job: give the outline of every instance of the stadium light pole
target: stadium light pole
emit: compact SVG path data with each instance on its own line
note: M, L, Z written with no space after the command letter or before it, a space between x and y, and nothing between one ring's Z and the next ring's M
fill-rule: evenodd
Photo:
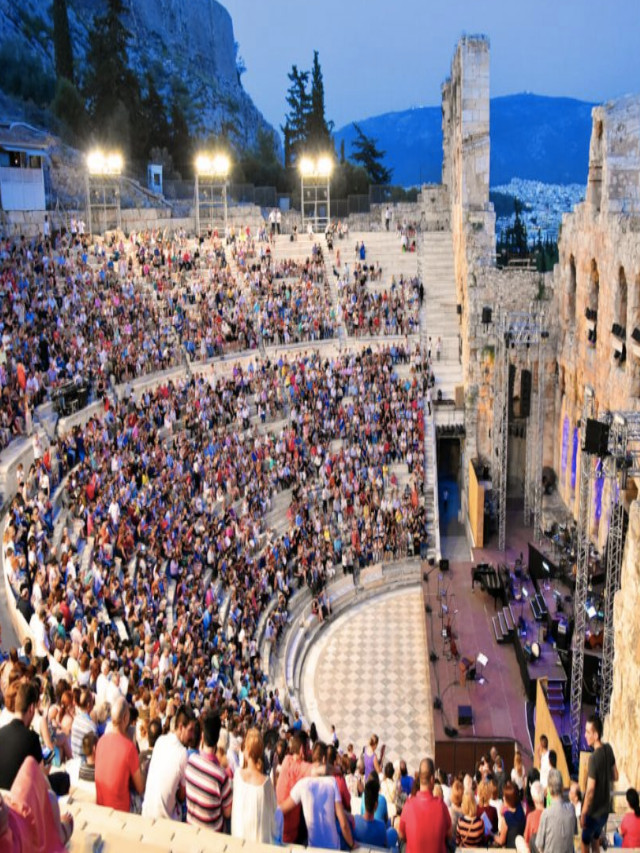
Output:
M230 158L225 154L202 152L196 156L195 165L195 207L196 235L200 237L201 223L201 211L209 214L209 223L211 221L216 201L213 196L217 196L223 209L224 227L226 232L228 211L227 206L227 181L231 166ZM206 193L211 193L207 198Z
M93 208L102 209L105 231L107 226L107 210L111 208L115 209L116 215L116 227L121 231L121 206L120 179L123 171L124 161L122 154L116 151L110 151L106 152L101 149L94 149L86 155L86 183L88 232L93 234L93 219L92 212ZM96 202L92 202L92 192Z
M326 230L330 223L330 183L333 170L333 159L327 154L321 154L315 157L307 155L300 156L299 169L301 180L302 230L305 231L305 223L312 222L313 231Z

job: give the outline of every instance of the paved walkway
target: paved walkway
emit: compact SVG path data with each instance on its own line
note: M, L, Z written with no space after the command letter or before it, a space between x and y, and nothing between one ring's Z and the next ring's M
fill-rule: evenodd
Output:
M402 757L407 761L410 773L416 769L421 758L434 753L433 717L422 590L417 587L395 591L360 604L355 604L320 635L311 650L304 666L302 682L303 706L309 722L315 721L320 737L330 740L330 725L334 724L342 746L352 742L358 754L374 732L387 745L386 756L395 763Z

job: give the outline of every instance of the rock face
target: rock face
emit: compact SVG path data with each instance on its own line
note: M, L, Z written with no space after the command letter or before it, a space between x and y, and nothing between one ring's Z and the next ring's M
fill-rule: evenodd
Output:
M202 134L219 132L223 127L230 129L232 139L242 145L254 143L260 128L271 129L242 87L236 67L236 48L231 17L225 8L215 0L124 0L127 27L131 35L129 54L131 64L140 74L151 73L161 94L169 93L172 82L179 81L185 88L193 108L192 132ZM7 0L0 0L0 42L8 42L17 47L22 46L40 59L46 70L53 71L54 65L50 0L24 0L19 5ZM88 34L94 14L104 12L105 4L96 0L67 0L75 61L81 72L88 48Z

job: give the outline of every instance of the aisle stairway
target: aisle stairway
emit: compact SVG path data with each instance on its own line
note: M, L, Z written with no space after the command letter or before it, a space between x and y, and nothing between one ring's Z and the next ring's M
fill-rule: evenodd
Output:
M463 385L462 367L459 356L459 323L456 307L457 303L452 236L450 232L427 232L421 236L420 270L425 290L423 309L425 322L422 328L423 346L427 347L430 336L435 383L432 395L435 401L440 390L444 401L455 401L456 388ZM450 405L436 406L436 425L463 422L463 410ZM436 342L440 336L442 343L440 361L436 356Z

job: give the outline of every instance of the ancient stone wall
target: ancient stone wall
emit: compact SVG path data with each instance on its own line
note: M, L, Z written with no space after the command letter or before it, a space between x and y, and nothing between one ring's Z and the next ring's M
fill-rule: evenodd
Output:
M554 272L555 287L558 294L561 329L558 356L558 396L556 409L554 466L558 475L559 487L565 502L577 512L577 472L580 459L574 460L574 437L582 412L585 384L594 388L596 416L605 412L637 409L640 392L640 343L633 336L640 337L640 225L638 187L640 176L640 99L624 98L622 102L594 108L587 200L563 218L559 263ZM595 534L601 543L606 535L607 519L603 516Z
M560 329L558 344L553 466L558 474L558 489L573 515L577 516L580 461L579 421L582 416L585 384L593 387L595 416L608 412L638 410L640 390L640 97L629 97L593 109L587 200L563 218L559 262L554 271ZM617 788L640 784L638 724L640 713L640 623L637 616L640 594L640 507L636 483L631 478L621 498L630 515L620 589L616 596L614 612L615 638L614 686L605 735L612 742L621 776ZM604 484L600 508L595 495L595 481L590 499L590 533L602 553L606 545L612 484L611 479Z
M640 749L638 737L640 714L640 623L638 608L640 593L640 502L636 501L631 506L629 527L622 571L621 588L616 596L614 608L615 642L614 673L611 712L605 724L605 739L612 743L621 778L615 787L619 790L624 790L629 786L640 788Z

